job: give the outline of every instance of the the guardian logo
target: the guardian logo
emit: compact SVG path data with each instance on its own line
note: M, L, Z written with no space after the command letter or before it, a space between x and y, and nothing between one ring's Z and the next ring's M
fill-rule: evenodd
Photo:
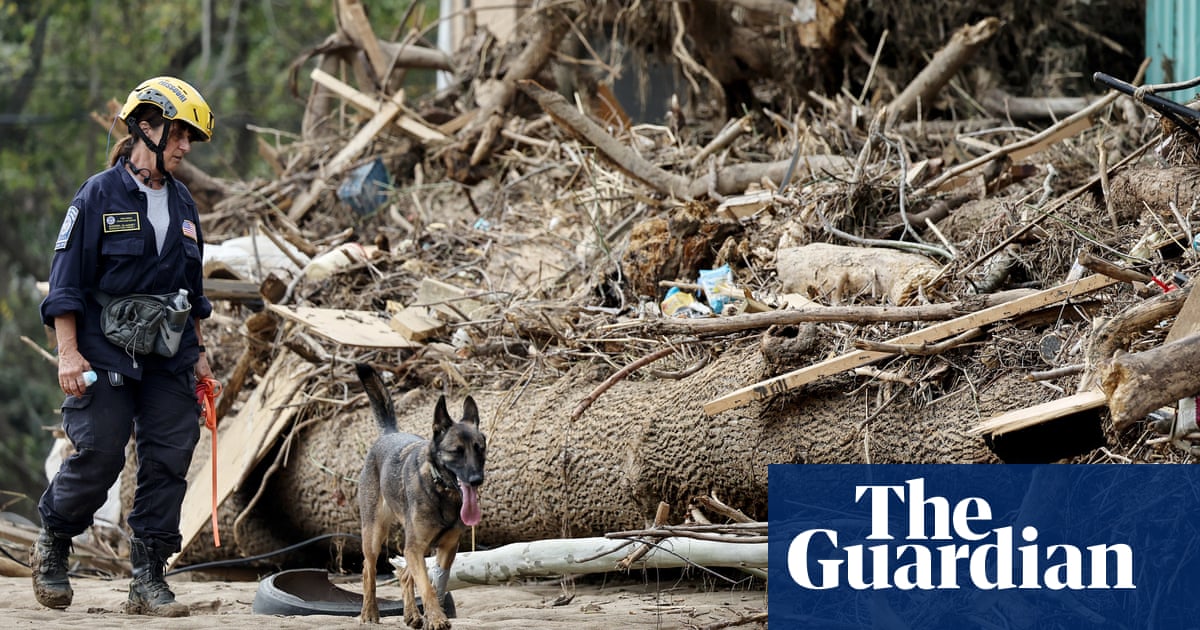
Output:
M1200 465L781 464L768 466L769 532L768 603L771 628L962 630L966 628L1137 628L1200 628L1196 611L1200 565Z
M841 544L838 529L827 527L806 529L791 538L787 546L787 571L793 583L806 590L849 588L856 590L934 590L972 588L984 590L1030 589L1071 590L1135 589L1133 547L1118 541L1086 541L1083 547L1060 540L1043 541L1037 527L996 523L989 500L975 495L953 502L944 496L928 496L924 477L897 484L853 486L853 504L863 507L869 517L868 543Z

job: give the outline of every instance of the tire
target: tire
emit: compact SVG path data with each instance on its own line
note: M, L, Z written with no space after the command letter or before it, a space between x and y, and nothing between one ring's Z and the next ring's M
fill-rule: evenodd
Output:
M293 616L314 615L359 616L362 605L362 595L339 587L331 583L327 572L319 569L295 569L274 574L260 581L252 606L253 614ZM403 602L379 598L378 602L380 617L401 616L403 612ZM451 593L447 592L442 599L443 610L448 618L456 617L455 603ZM424 612L418 597L418 608Z

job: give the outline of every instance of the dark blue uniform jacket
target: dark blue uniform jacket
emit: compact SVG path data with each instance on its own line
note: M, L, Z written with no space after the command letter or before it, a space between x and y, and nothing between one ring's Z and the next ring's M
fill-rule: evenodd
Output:
M170 180L168 198L170 221L161 256L156 250L154 230L147 218L147 200L126 169L124 157L116 165L89 178L75 195L57 239L49 280L50 289L40 308L43 323L53 327L55 317L75 313L79 351L95 370L115 371L138 380L147 363L176 373L191 369L198 358L198 344L194 328L194 318L208 318L213 308L203 293L203 242L196 205L189 192L179 181ZM95 288L114 297L132 294L173 294L180 288L188 289L192 310L178 353L170 358L140 354L136 361L102 335L100 323L101 307L94 294Z

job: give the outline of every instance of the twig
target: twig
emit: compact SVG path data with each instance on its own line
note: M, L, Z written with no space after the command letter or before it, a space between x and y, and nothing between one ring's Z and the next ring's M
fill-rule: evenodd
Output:
M880 342L865 340L855 340L854 346L858 349L896 354L908 356L929 356L939 354L962 344L982 334L982 328L973 328L947 340L931 344L924 343L920 344L900 344Z
M1153 282L1153 278L1146 274L1130 269L1123 268L1113 263L1094 256L1086 250L1081 250L1077 257L1077 262L1082 266L1095 273L1099 273L1115 279L1132 282L1139 282L1148 284Z
M676 352L677 346L666 346L627 365L616 372L598 386L580 402L572 413L570 421L575 422L594 401L608 389L637 369Z
M1030 372L1025 376L1025 380L1030 382L1050 380L1082 373L1087 366L1083 364L1074 364L1048 370Z
M714 496L700 496L694 499L695 502L701 504L704 508L712 511L738 523L752 523L757 522L739 510L727 505L719 500Z
M915 385L915 381L911 378L901 373L891 371L887 371L868 366L853 369L853 373L860 376L865 376L879 381L903 384L907 386L911 386Z
M953 255L941 248L926 244L859 237L841 230L833 226L824 215L819 206L815 211L825 230L831 235L852 242L864 245L882 247L887 247L920 254L941 256L947 259L954 259Z
M20 338L22 342L26 343L36 351L44 358L52 364L57 365L58 361L57 357L47 351L31 339L23 335Z
M725 148L744 133L751 131L750 116L748 115L735 120L729 121L723 129L717 134L715 138L699 151L689 162L689 166L694 169L709 156Z
M698 630L722 630L733 627L758 623L767 623L768 619L768 612L761 612L743 616L738 619L723 621L699 627Z
M1098 164L1098 172L1100 179L1101 189L1107 211L1109 216L1112 229L1115 231L1119 230L1119 223L1111 196L1107 165L1107 150L1105 146L1103 137L1097 137Z

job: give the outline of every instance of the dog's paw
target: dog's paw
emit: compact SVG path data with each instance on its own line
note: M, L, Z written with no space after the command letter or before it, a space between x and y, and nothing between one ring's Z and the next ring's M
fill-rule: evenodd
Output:
M366 613L362 613L358 618L359 624L376 624L380 623L380 618L378 613L371 615Z
M428 620L427 630L451 630L451 621L443 615L430 616L432 617Z
M404 619L408 626L415 629L421 629L424 623L424 619L419 612L409 613L410 608L406 606L405 608ZM415 605L411 608L415 610Z

